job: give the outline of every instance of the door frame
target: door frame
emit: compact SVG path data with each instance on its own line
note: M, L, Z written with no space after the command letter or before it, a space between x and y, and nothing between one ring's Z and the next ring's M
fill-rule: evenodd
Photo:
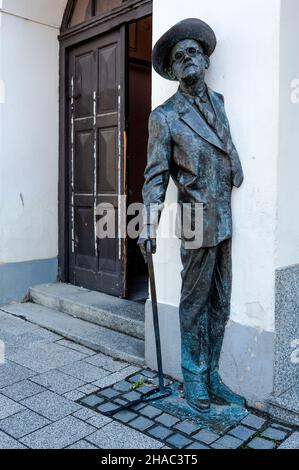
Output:
M67 28L68 23L74 6L74 0L69 0L64 15L61 28L61 32L58 38L60 42L59 59L59 189L58 214L59 218L58 223L59 228L58 239L58 280L62 282L69 282L69 204L68 155L69 123L68 102L69 98L68 94L69 86L69 52L72 47L77 46L86 41L95 39L106 32L110 31L117 27L143 18L152 15L152 0L127 0L122 5L111 12L98 17L71 28Z

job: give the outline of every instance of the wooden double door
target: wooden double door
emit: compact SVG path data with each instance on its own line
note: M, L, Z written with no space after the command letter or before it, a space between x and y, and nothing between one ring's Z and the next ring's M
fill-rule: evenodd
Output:
M126 34L124 25L116 30L108 33L75 48L70 51L68 63L69 71L69 126L68 164L69 224L69 281L73 284L121 297L126 297L126 238L121 236L121 232L124 228L124 198L126 191L125 86ZM115 236L111 238L98 238L97 227L101 216L105 216L107 220L114 220Z

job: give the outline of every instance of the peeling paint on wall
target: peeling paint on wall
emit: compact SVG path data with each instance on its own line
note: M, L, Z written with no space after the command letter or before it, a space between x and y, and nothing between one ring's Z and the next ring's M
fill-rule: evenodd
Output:
M121 247L121 215L122 217L121 210L121 181L122 167L121 163L122 151L122 144L121 121L121 85L118 85L118 150L119 154L118 159L118 237L119 251L118 249L119 255L119 260L121 260L121 254L122 256Z
M71 193L72 191L71 198L71 229L72 235L71 233L72 241L72 253L76 252L75 251L75 231L74 222L75 224L74 215L74 77L72 77L71 80Z
M97 232L97 134L96 121L97 115L96 117L97 111L97 93L95 90L93 93L93 115L94 137L94 144L93 148L94 160L94 233L95 253L96 258L98 255Z

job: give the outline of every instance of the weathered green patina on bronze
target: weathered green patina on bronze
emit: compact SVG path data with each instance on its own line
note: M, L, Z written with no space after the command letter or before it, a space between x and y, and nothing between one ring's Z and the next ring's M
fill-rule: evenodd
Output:
M187 19L174 26L156 44L153 54L154 69L166 79L179 81L179 88L176 94L151 113L149 126L148 163L146 170L143 194L147 217L139 241L140 248L145 255L145 241L151 239L154 252L156 247L156 232L170 177L174 180L178 190L178 201L180 205L191 204L190 224L201 224L202 239L193 241L191 249L182 227L181 234L182 243L181 256L183 265L180 310L182 361L185 395L190 406L197 411L208 412L212 401L228 402L243 406L245 401L224 385L219 376L219 362L226 324L230 314L231 290L231 247L232 229L231 196L233 186L240 187L243 181L243 171L237 151L232 141L228 119L226 115L223 96L209 89L205 83L205 73L210 64L209 58L216 46L216 36L207 24L197 19ZM202 204L203 216L201 220L196 218L195 204Z

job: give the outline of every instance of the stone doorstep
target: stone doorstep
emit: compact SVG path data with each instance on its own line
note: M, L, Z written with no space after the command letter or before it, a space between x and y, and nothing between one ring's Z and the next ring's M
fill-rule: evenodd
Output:
M145 332L145 309L144 305L134 302L114 297L101 293L62 283L55 283L36 286L30 289L29 294L32 302L49 308L54 309L89 322L144 340Z
M17 303L1 307L2 311L11 315L21 318L38 325L50 331L57 333L63 337L82 345L97 352L100 352L119 360L140 366L144 366L144 341L100 326L74 317L67 314L41 305L30 303Z

